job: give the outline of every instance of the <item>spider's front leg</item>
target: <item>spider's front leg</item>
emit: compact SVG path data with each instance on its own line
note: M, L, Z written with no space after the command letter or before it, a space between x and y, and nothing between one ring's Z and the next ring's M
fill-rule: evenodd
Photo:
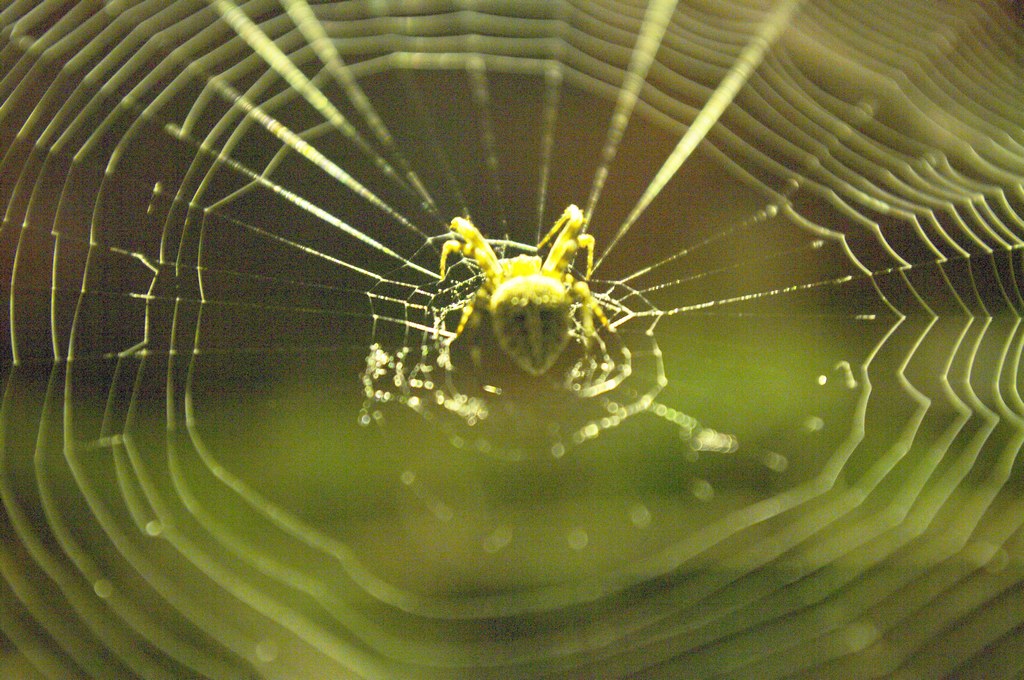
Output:
M474 259L483 272L486 285L492 286L494 282L499 281L502 275L500 265L497 257L493 250L476 227L468 219L457 217L450 222L449 229L463 240L451 240L446 242L443 248L441 258L440 275L443 280L446 270L445 266L448 255L452 252L459 252L465 257Z
M578 248L587 250L587 266L585 280L589 280L593 270L595 240L593 236L589 234L581 234L576 239Z
M550 239L555 236L547 257L544 262L542 269L545 273L562 276L571 265L578 248L585 248L588 252L588 265L585 279L589 279L593 266L594 237L581 233L585 225L585 218L581 210L576 205L570 205L545 237L538 244L539 249Z
M444 280L447 270L447 260L450 254L454 252L468 257L471 253L467 252L467 244L457 240L452 239L444 243L440 257L439 274L440 280Z
M537 245L538 249L543 247L551 238L560 232L568 232L569 239L574 237L584 223L584 218L582 212L576 205L572 204L567 207L548 233L541 239Z

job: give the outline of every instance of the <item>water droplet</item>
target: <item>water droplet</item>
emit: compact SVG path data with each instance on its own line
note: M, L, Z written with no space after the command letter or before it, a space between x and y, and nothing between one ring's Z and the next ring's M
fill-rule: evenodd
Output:
M652 518L652 516L649 510L645 505L638 503L631 508L629 514L631 523L638 528L644 528L650 525Z
M279 654L278 646L276 641L268 638L260 641L255 648L255 658L260 663L269 663L275 661Z
M878 640L880 633L878 629L873 623L866 621L858 621L846 626L842 632L843 640L849 652L854 653L864 649L871 644Z
M566 537L569 547L577 551L585 549L589 542L589 537L586 531L581 528L575 528L568 533Z
M714 490L711 484L705 480L701 479L695 479L690 486L691 493L699 500L704 501L708 501L712 499L714 495Z
M816 432L821 431L824 427L824 421L820 417L814 416L809 416L804 422L803 427L810 432Z
M454 512L450 506L440 501L435 500L429 504L430 509L437 519L443 522L448 522L452 520L454 516Z
M94 591L97 596L103 599L109 598L113 593L113 585L108 579L98 579L93 585Z
M762 460L763 463L767 468L776 472L784 472L788 467L788 458L776 452L769 451L764 456Z
M513 531L511 527L506 525L501 525L484 538L483 545L484 551L492 554L497 552L508 546L512 539L513 535Z

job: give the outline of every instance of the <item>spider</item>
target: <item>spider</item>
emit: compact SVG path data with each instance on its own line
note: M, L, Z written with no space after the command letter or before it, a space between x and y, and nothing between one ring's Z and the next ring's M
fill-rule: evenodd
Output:
M447 259L452 252L474 259L483 272L484 280L476 295L465 306L456 334L460 335L479 306L489 310L495 335L500 345L522 370L535 376L543 374L553 365L569 341L573 304L580 303L584 342L589 346L596 334L593 321L595 316L611 331L607 318L585 282L576 280L568 271L579 248L587 250L587 269L585 279L589 279L593 266L594 237L580 232L585 222L582 210L571 204L538 244L538 250L554 237L549 253L544 261L538 256L524 255L499 259L479 231L468 219L455 217L448 228L460 238L452 238L443 245L440 261L440 278L445 279Z

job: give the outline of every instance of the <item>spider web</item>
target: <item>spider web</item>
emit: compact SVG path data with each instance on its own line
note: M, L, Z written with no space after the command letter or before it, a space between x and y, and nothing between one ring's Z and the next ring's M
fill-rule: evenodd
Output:
M1019 391L1024 183L1020 17L1008 4L842 3L301 2L12 3L0 11L1 256L9 300L0 441L0 673L57 677L862 677L871 675L1013 677L1022 671L1020 463L1024 410ZM469 216L504 257L530 252L568 203L583 206L598 250L590 286L613 326L591 350L574 340L557 366L534 382L510 374L486 324L456 339L453 330L481 275L463 259L442 282L436 269L451 217Z

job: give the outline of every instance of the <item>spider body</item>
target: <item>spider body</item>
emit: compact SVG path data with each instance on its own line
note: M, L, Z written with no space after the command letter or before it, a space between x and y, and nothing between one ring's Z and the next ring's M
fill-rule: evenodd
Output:
M584 340L588 345L596 335L593 320L595 316L608 328L607 319L584 280L576 280L568 271L578 249L586 249L588 257L587 280L593 267L594 237L580 233L584 225L583 213L574 205L570 205L537 247L542 247L554 236L554 240L546 259L526 254L511 258L498 258L479 231L468 219L454 218L449 227L458 237L447 241L442 250L440 265L441 279L445 276L447 259L452 252L475 260L483 272L484 280L475 297L466 304L456 334L461 334L479 306L489 310L494 332L499 344L521 369L533 375L541 375L553 365L570 340L574 305L579 304Z

